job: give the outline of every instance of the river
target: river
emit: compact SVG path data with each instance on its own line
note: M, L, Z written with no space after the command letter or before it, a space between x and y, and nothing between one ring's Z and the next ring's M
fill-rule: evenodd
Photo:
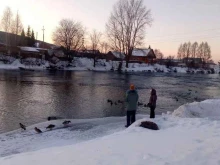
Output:
M125 115L125 108L123 104L119 104L111 106L107 101L108 98L115 102L124 99L126 90L128 89L130 83L135 84L140 96L140 102L148 103L150 91L151 87L157 89L158 101L156 111L157 115L163 112L172 111L183 104L195 101L200 101L212 98L219 98L220 94L220 75L199 75L160 73L143 73L123 74L100 72L76 71L58 71L54 72L46 71L37 71L33 72L29 71L7 70L0 70L0 133L18 129L20 122L29 125L46 121L48 116L56 116L64 118L78 119L97 118L116 116L121 116ZM138 113L149 113L149 108L139 107Z

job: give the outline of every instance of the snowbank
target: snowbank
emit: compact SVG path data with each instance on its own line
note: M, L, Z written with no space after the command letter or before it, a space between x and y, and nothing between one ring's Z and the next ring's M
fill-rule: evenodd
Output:
M108 124L106 125L100 125L101 129L97 126L95 132L93 129L83 130L83 132L87 132L89 130L89 134L99 133L105 130L118 127L121 132L111 131L116 133L107 136L88 140L83 142L79 142L72 145L59 147L47 148L42 150L5 157L0 158L0 165L11 165L15 164L20 165L40 165L38 164L45 165L51 164L56 165L69 165L73 164L80 165L88 164L93 165L113 165L111 164L124 165L126 164L131 165L161 164L166 165L172 164L184 165L188 164L199 165L205 165L209 164L214 165L218 165L220 161L220 120L213 120L202 117L215 116L219 116L220 114L218 109L220 100L207 100L207 101L185 105L176 110L172 115L162 115L153 120L160 127L159 131L148 130L140 127L139 126L142 121L149 120L148 116L140 116L144 118L139 120L127 129L122 127L124 121L118 122L121 120L126 118L119 118L117 122L114 121L118 118L111 118L104 119ZM59 135L61 140L71 135L66 131L62 131L62 129L57 129L59 130L50 131L45 134L37 135L38 139L48 138L51 133L55 140ZM198 113L201 118L192 118L187 112L194 110ZM36 139L30 141L30 146L24 146L26 147L30 147L39 140ZM88 126L96 123L96 121L89 121ZM13 145L11 142L11 146L17 145L18 141L16 139ZM26 137L24 136L21 140L25 143ZM72 136L80 132L71 132ZM54 145L61 142L54 140ZM176 115L178 112L183 112L182 115ZM41 141L46 147L48 144ZM103 119L95 119L99 122ZM8 137L14 137L11 133ZM112 125L110 124L112 119Z
M161 131L153 131L135 126L141 123L138 121L132 126L124 131L100 138L68 146L51 148L29 153L25 153L13 156L0 158L0 165L11 165L15 164L20 165L30 165L28 164L37 165L46 165L50 164L57 165L72 165L70 164L83 165L87 164L94 165L111 165L115 164L122 165L128 164L129 165L164 164L184 164L202 165L211 164L219 164L220 158L219 156L220 152L220 122L201 119L196 120L188 119L181 119L166 117L160 117L154 120L160 127Z
M184 105L180 107L171 114L174 116L175 116L187 118L206 118L216 119L220 119L220 101L219 99L215 99L213 100L208 100L201 102L196 102Z
M63 70L82 71L82 70L97 71L117 71L120 61L107 61L103 59L99 59L96 63L96 67L92 66L94 65L94 61L93 59L85 58L75 57L72 63L69 63L69 61L61 61L60 62L58 58L56 58L57 63L55 64L50 63L53 66ZM12 57L3 55L0 54L0 69L19 69L19 67L28 68L28 69L37 70L44 70L51 65L49 62L44 60L33 58L29 58L21 60L20 59L16 59ZM130 63L127 69L126 66L125 60L122 64L122 71L125 72L163 72L167 73L170 72L187 73L188 68L180 67L174 67L170 69L166 68L166 66L164 65L154 64L156 65L151 65L143 63L142 64L136 63ZM202 70L204 71L194 69L190 70L194 73L196 73L203 72L207 74L209 72L206 70ZM215 73L219 73L219 67L216 66L215 71Z

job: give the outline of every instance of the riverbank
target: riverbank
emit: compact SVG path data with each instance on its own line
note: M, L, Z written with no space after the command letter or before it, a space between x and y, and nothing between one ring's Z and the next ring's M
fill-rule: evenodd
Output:
M111 61L107 62L106 60L97 60L96 65L96 67L93 67L94 63L93 59L75 57L72 63L70 63L66 61L61 61L55 64L51 64L50 62L43 60L33 58L29 58L22 61L22 62L18 59L16 59L12 57L5 57L1 55L0 58L2 60L0 63L0 69L16 70L20 69L23 70L27 70L31 71L36 70L45 70L49 69L54 70L58 70L79 71L106 71L104 72L111 71L117 71L119 65L119 61ZM212 69L190 69L186 67L174 67L168 68L164 65L155 64L153 65L145 64L133 63L129 64L128 68L125 67L125 61L122 65L122 72L144 72L157 73L155 72L164 73L169 73L173 72L177 73L206 74L218 74L220 70L218 66L216 64L216 67Z
M0 162L3 165L15 164L22 165L26 165L31 164L36 165L40 164L44 165L49 164L59 165L64 164L89 164L93 165L102 164L127 164L132 165L141 164L145 165L146 163L153 164L193 164L197 165L206 164L219 164L220 160L219 156L220 152L220 114L219 110L220 104L220 100L206 100L206 101L183 105L172 113L169 112L157 117L152 121L158 124L160 131L147 130L139 127L141 121L150 120L147 116L139 116L139 120L126 130L123 126L125 118L92 119L87 121L73 120L70 127L63 129L60 124L57 129L39 134L34 133L32 125L26 132L20 131L16 131L6 134L0 135L0 142L1 146L0 151L1 155ZM35 126L43 129L50 123L46 122ZM57 125L63 121L53 121ZM23 153L17 155L17 153Z

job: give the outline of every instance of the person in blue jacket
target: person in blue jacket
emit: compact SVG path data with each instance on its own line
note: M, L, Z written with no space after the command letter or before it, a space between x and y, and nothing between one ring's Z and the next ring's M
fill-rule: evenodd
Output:
M130 86L130 90L127 91L126 94L127 111L127 123L126 127L128 127L133 123L136 121L136 113L138 101L139 98L138 93L135 89L135 87L132 83Z

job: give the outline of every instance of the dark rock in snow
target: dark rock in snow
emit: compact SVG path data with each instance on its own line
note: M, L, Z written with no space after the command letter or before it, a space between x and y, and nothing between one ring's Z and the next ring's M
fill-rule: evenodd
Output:
M141 123L140 127L141 127L153 130L159 130L159 128L157 124L153 122L149 121L145 121Z

